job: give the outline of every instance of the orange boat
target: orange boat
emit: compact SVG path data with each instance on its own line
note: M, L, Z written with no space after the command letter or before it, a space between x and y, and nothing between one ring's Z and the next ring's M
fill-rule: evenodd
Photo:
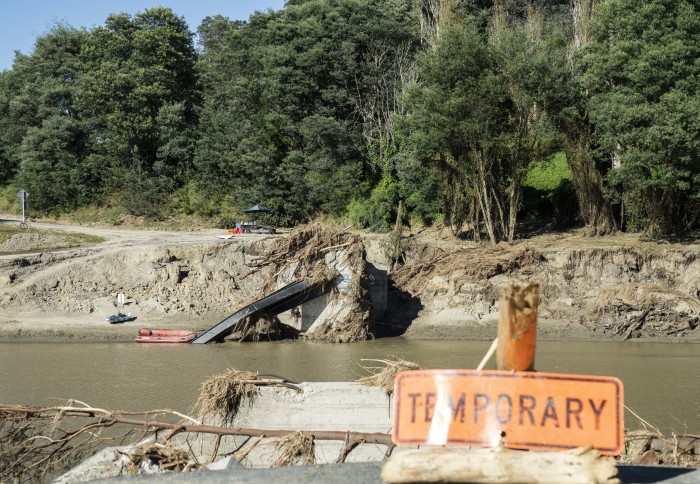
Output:
M195 339L197 335L196 332L184 330L160 329L141 328L136 338L136 342L143 343L188 343Z

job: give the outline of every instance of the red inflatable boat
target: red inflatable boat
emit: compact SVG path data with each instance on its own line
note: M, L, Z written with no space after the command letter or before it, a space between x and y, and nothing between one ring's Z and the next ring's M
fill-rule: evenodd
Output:
M195 339L197 335L194 331L165 329L152 329L144 328L139 330L138 336L136 338L136 342L143 343L188 343Z

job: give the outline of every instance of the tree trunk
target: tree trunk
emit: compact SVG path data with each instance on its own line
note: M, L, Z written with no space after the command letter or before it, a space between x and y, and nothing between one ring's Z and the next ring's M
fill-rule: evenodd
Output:
M506 235L506 239L509 243L513 241L516 228L517 218L517 212L518 212L522 195L522 186L520 181L514 175L511 185L509 197L509 208L507 230Z
M603 192L603 178L591 157L586 139L587 133L575 133L575 139L570 139L566 151L568 163L572 172L573 184L579 205L581 215L589 229L591 235L604 235L614 233L617 229L612 206L605 198Z
M588 23L594 15L595 9L603 0L572 0L572 9L575 45L577 49L588 44L590 41L590 36L588 27Z
M490 191L490 184L487 179L488 175L487 172L486 161L483 153L477 152L474 155L477 166L477 171L474 183L474 188L483 217L484 224L487 230L491 244L494 246L498 243L496 232L496 228L493 218L493 209Z

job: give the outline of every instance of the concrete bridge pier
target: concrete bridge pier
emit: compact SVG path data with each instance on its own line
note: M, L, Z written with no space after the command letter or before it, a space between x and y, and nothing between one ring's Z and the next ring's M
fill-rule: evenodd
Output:
M298 310L286 311L278 316L281 322L303 333L313 326L329 303L329 294L324 294L300 305ZM369 278L369 294L373 306L372 317L375 321L382 319L387 309L388 271L367 262L366 267ZM338 284L338 290L348 292L352 283L351 276L348 272L341 270L342 278Z

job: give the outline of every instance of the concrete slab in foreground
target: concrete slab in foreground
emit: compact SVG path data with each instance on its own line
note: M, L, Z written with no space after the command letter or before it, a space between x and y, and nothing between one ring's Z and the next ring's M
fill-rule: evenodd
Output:
M136 483L166 482L171 483L219 484L230 483L247 483L256 484L302 482L306 484L329 483L338 484L381 483L381 462L369 462L367 463L352 463L265 469L250 469L238 468L226 470L179 474L161 474L128 478L117 478L95 481L93 482L113 483L117 482ZM623 484L700 484L700 469L679 468L658 466L619 465L619 476Z
M232 426L265 430L340 431L383 433L390 434L392 426L391 413L393 400L381 389L352 382L308 382L298 384L299 392L283 387L261 387L259 394L252 398L243 400ZM252 439L240 436L227 436L222 438L217 449L215 435L202 434L174 440L178 444L193 451L200 461L208 462L216 447L219 456L236 453L245 454L242 463L247 467L270 467L278 457L277 439ZM348 455L346 462L382 461L387 450L386 445L372 444L361 444ZM335 462L343 446L343 441L317 441L315 445L315 461L320 464ZM221 421L205 421L210 425L224 425Z

